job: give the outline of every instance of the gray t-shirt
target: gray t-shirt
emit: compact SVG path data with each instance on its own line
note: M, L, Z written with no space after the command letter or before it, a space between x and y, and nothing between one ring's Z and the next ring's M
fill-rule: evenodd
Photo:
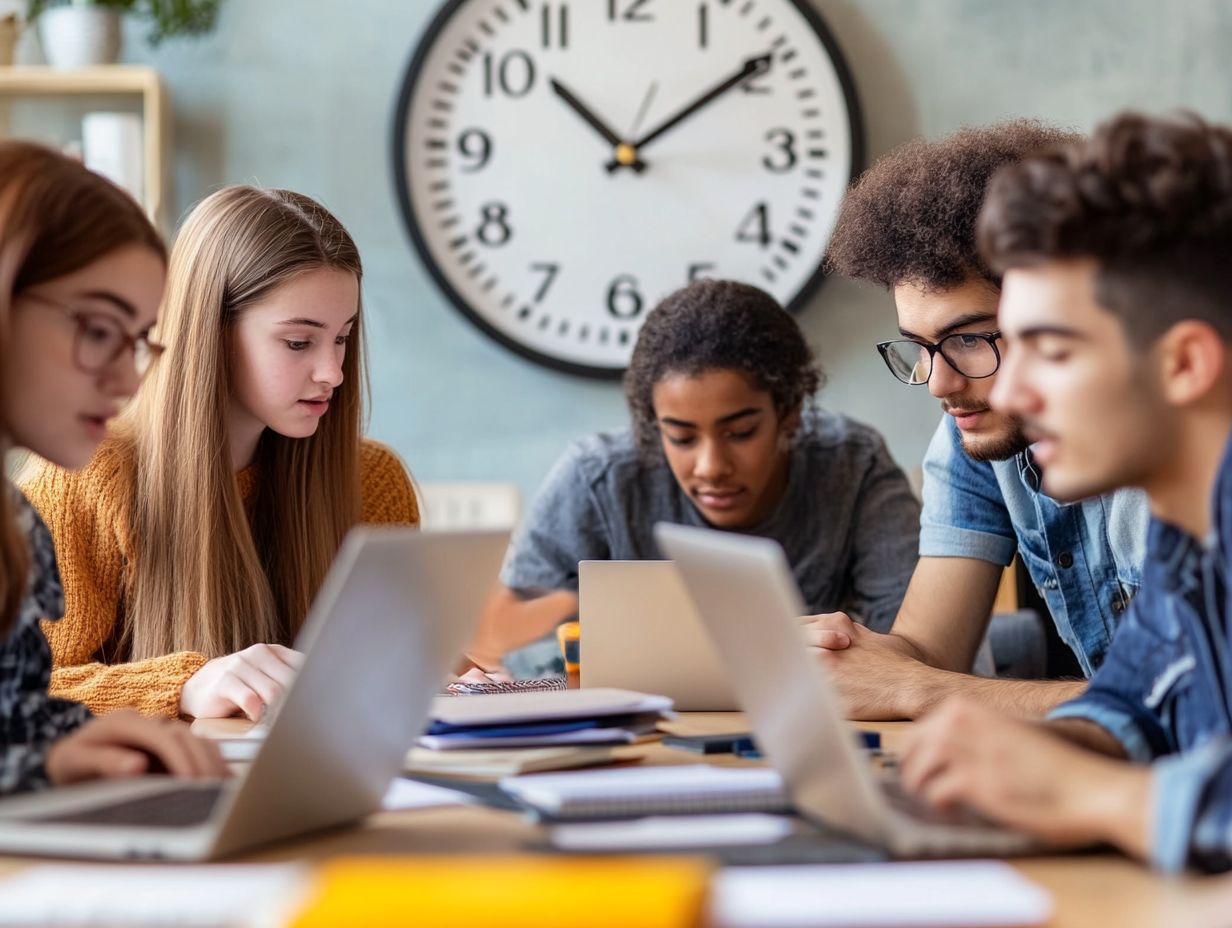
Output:
M886 631L892 625L918 557L919 506L902 471L895 465L877 431L832 412L807 411L794 440L787 486L782 501L768 519L747 533L776 539L784 548L810 613L847 610L878 631ZM579 560L647 560L664 558L653 538L653 525L660 521L705 527L706 521L675 480L664 459L648 460L637 452L631 431L597 434L574 443L551 470L508 553L500 578L506 587L531 594L558 589L577 590Z

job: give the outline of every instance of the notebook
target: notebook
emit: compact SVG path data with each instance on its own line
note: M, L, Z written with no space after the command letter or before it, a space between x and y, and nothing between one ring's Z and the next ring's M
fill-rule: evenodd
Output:
M728 868L715 875L711 890L712 923L718 928L932 928L986 928L1046 924L1054 914L1050 894L1006 864L998 861L964 861L741 868Z
M635 817L648 815L732 812L788 812L791 807L782 779L774 769L763 767L722 767L700 764L680 766L657 766L510 777L500 781L501 789L535 816L550 820L569 820Z
M415 747L408 752L404 768L406 773L481 778L495 778L526 773L603 765L615 761L611 746L564 746L566 747L523 748L499 750L438 751ZM621 760L633 759L622 756Z

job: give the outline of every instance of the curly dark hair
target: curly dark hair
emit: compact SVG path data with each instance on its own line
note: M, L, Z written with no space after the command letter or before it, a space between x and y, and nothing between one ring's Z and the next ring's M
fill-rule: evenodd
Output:
M997 173L979 221L979 243L986 260L1000 272L1060 259L1093 258L1099 264L1094 293L1100 305L1120 316L1132 341L1142 348L1180 319L1200 319L1212 325L1227 340L1232 336L1232 128L1209 124L1193 113L1165 120L1126 112L1101 125L1088 142L1067 145Z
M925 290L948 289L976 276L999 288L1000 276L983 261L976 247L975 226L989 180L1000 167L1081 136L1022 118L988 127L963 129L937 142L918 139L905 143L880 159L856 181L844 199L826 258L826 269L852 278L874 282L887 289L909 282Z
M642 453L662 453L652 396L655 385L670 374L693 376L712 370L738 370L748 376L756 386L770 393L779 416L794 414L821 387L825 378L795 319L768 294L753 286L733 281L701 279L669 295L649 313L643 323L623 382L637 444Z

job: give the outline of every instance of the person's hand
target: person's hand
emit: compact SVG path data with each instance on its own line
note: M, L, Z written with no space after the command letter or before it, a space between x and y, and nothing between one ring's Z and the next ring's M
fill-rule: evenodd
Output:
M502 669L493 669L487 670L478 666L474 666L457 676L455 682L466 683L495 684L510 683L514 679Z
M844 612L805 616L802 620L805 641L816 657L825 664L842 697L849 718L865 720L882 720L912 717L916 712L916 699L919 687L930 669L913 655L908 644L896 635L874 632L854 622Z
M266 706L275 704L290 685L303 660L301 653L277 644L257 644L238 652L211 660L199 669L184 685L181 692L180 711L182 715L198 718L224 718L241 713L254 721L259 721Z
M1059 845L1079 845L1108 840L1141 857L1148 855L1150 770L1086 750L1049 731L1045 724L1010 717L960 697L949 700L910 730L900 757L902 787L928 804L942 808L971 807L987 818Z
M135 777L162 768L171 775L184 777L217 778L227 777L229 772L215 744L192 735L188 725L175 720L146 718L131 710L122 710L91 720L54 743L46 756L45 765L48 777L53 784L62 785L99 778Z

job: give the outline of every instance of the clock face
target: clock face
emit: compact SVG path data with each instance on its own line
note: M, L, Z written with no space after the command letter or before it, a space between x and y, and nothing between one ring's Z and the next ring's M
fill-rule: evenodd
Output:
M758 285L794 310L821 281L820 264L838 206L860 158L860 121L853 91L837 47L814 12L801 0L451 0L431 23L409 67L394 119L394 171L401 205L415 245L435 278L454 304L490 335L522 354L561 369L601 376L618 375L626 366L642 319L662 297L698 277L737 279Z

